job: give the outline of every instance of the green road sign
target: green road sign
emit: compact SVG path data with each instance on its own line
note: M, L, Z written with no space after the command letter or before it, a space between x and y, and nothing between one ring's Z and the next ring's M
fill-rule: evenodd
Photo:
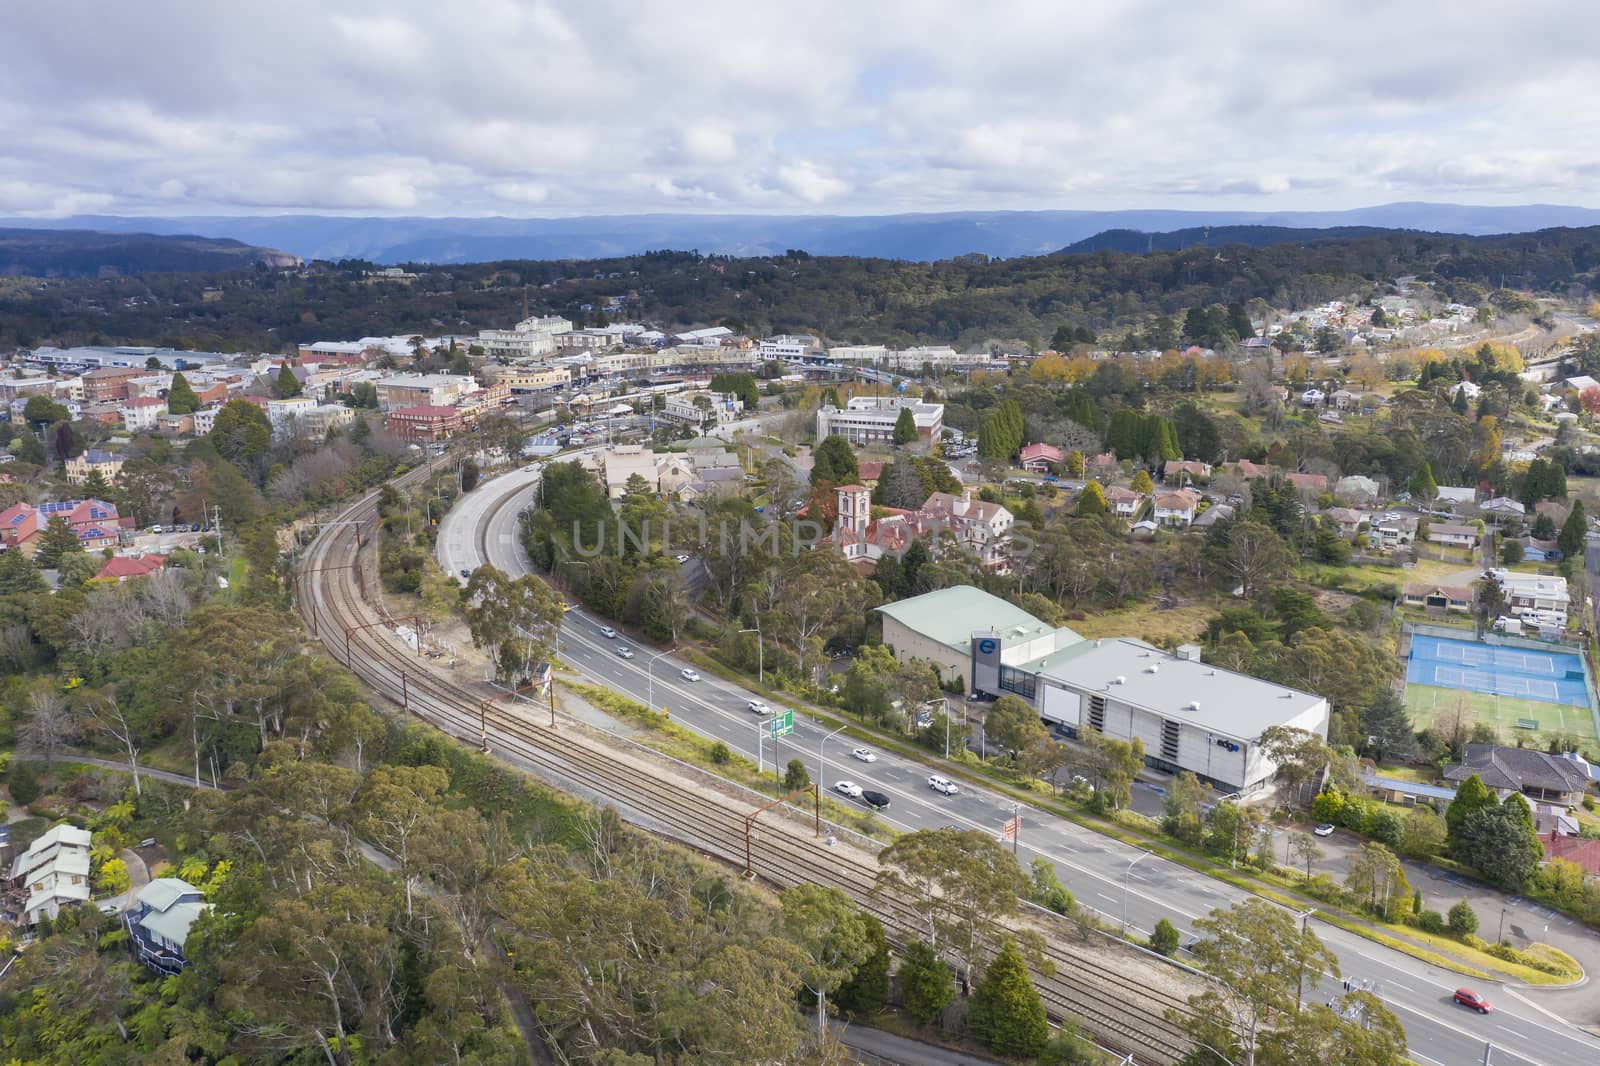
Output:
M775 738L791 734L794 730L794 713L791 709L778 714L769 723L770 735Z

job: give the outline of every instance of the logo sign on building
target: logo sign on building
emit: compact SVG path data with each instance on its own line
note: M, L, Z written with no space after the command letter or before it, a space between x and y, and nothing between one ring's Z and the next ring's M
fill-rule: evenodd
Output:
M770 735L775 738L791 734L794 730L794 713L791 709L776 715L769 724Z

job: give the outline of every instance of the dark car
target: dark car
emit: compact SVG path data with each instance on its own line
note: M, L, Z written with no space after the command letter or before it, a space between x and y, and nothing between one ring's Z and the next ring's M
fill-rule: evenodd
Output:
M1482 1014L1489 1014L1492 1010L1490 1003L1479 994L1469 989L1463 988L1455 991L1453 996L1454 1002L1476 1010Z
M878 810L889 808L890 800L886 794L873 790L864 790L860 797L864 803Z

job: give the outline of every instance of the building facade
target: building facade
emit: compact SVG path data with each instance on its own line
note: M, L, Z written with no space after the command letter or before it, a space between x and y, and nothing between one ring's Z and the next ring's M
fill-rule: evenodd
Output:
M819 442L831 435L841 436L855 445L893 443L893 431L901 410L910 409L920 442L936 443L942 433L944 408L943 404L929 403L897 397L858 396L850 399L844 410L826 404L818 410L816 417L816 435Z

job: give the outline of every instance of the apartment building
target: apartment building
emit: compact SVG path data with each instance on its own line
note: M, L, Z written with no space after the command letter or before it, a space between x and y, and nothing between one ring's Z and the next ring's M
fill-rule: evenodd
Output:
M520 321L510 330L481 330L477 339L489 358L514 360L542 356L554 352L558 347L558 337L572 331L572 321L560 316L535 316Z
M476 390L479 386L474 378L468 375L428 374L407 374L381 378L375 383L380 411L388 412L398 408L421 406L452 406L466 393Z
M910 408L920 441L936 443L942 431L944 406L895 396L887 397L859 396L851 398L843 411L831 405L822 406L816 414L816 433L818 442L831 435L841 436L853 444L892 443L894 427L902 409Z

